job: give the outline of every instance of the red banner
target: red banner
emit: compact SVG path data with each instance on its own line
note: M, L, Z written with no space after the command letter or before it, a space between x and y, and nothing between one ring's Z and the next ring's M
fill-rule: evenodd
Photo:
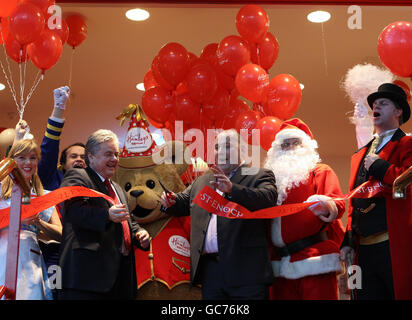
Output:
M54 206L68 199L76 197L102 197L114 205L113 199L106 195L97 191L89 189L84 187L76 186L71 187L63 187L49 193L43 196L39 197L35 197L31 199L31 203L28 205L22 205L21 220L29 218L44 210ZM9 226L9 218L10 208L0 209L0 229Z
M230 201L221 196L215 191L206 185L197 195L193 201L196 204L208 212L227 218L254 219L265 219L281 217L297 213L306 209L317 202L300 203L277 206L252 212L240 205ZM391 188L377 181L367 181L346 195L342 198L336 198L332 200L344 200L352 198L370 198L382 193L391 192Z

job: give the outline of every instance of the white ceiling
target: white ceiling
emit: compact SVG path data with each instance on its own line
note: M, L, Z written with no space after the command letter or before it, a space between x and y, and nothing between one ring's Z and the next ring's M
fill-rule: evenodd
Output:
M72 72L71 87L74 94L67 108L67 120L62 139L62 147L74 141L85 141L89 134L99 128L113 129L123 139L127 126L121 127L115 118L129 103L141 103L142 93L136 90L136 84L143 81L143 76L150 67L152 60L162 46L169 42L179 42L189 51L199 55L203 47L212 42L218 42L226 36L236 34L235 17L242 5L184 5L140 4L139 7L147 9L151 16L146 22L133 22L126 19L124 13L133 5L62 4L63 13L78 12L87 18L88 34L86 39L75 51L66 44L59 63L48 71L27 106L24 117L29 123L35 136L40 141L53 106L53 89L69 83L72 57ZM280 45L279 57L269 74L271 78L280 73L289 73L305 85L302 102L296 115L308 123L319 143L321 156L325 159L340 158L347 160L357 147L353 126L348 119L348 114L354 107L340 87L340 82L348 69L359 63L368 62L378 66L382 66L377 53L377 39L383 28L394 21L403 20L412 21L412 7L390 7L362 6L362 30L350 30L347 26L348 17L347 6L263 5L270 19L270 30L277 38ZM9 90L0 91L0 127L14 127L18 119L15 106ZM324 24L323 33L321 25L311 23L305 19L308 13L318 9L328 10L332 15L332 19ZM31 87L37 69L29 63L26 79L26 88ZM18 87L18 66L13 62L11 66L15 71L14 80ZM412 121L404 126L405 131L412 131ZM404 82L411 86L411 80L402 78ZM0 81L5 83L4 74L0 74ZM4 55L0 53L1 60L5 62Z

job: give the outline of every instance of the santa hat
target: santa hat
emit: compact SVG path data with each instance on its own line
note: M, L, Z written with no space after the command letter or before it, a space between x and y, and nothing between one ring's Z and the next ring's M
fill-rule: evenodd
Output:
M300 138L304 141L310 141L313 147L317 148L317 144L312 133L307 124L302 121L301 119L297 118L293 118L283 122L278 133L277 132L274 143L275 142L281 143L283 140L293 138Z
M162 148L158 148L153 138L149 129L149 123L143 111L139 105L130 104L116 119L121 120L121 126L126 118L130 118L128 130L125 139L123 148L120 151L119 162L119 166L125 168L141 168L155 165L152 156L165 150Z

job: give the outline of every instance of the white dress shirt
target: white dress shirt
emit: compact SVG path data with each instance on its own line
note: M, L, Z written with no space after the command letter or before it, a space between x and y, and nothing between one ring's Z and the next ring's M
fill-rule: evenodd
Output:
M396 128L384 132L379 135L378 134L374 134L374 137L384 136L381 143L377 146L376 151L377 152L379 152L391 139L393 135L397 129L398 128Z
M218 253L217 229L217 216L216 214L212 214L210 219L209 222L206 234L205 239L203 254ZM243 161L239 166L232 170L229 176L229 179L231 179L239 168L243 165ZM224 193L218 189L215 190L219 195L224 196Z

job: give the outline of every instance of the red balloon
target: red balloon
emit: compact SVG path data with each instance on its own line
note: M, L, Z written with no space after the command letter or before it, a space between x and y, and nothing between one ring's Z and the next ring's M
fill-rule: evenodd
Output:
M36 41L28 45L28 54L34 65L43 71L49 69L56 64L60 57L62 52L62 43L60 38L55 32L48 29L45 29L40 36Z
M268 116L260 119L255 128L260 130L260 143L261 147L267 151L269 150L274 140L276 135L279 131L281 125L283 121L276 117Z
M188 52L189 68L190 69L193 65L197 63L199 59L194 53L190 52Z
M263 97L266 93L268 88L269 82L269 77L267 73L264 69L259 66L255 64L247 64L240 68L237 74L235 79L236 87L241 95L247 99L253 102L258 102L262 101Z
M265 101L263 105L264 111L266 115L274 116L279 118L283 120L290 118L297 110L300 104L302 97L302 93L299 82L292 76L287 74L279 74L273 78L270 82Z
M5 43L5 49L8 56L18 63L20 63L26 61L27 57L26 50L26 45L22 46L12 35L9 35L6 40Z
M252 145L252 130L255 129L257 124L261 117L260 116L258 112L250 110L247 111L242 113L237 117L235 127L239 134L241 129L246 129L248 134L248 143Z
M19 43L23 45L30 43L36 40L40 35L44 28L45 22L44 16L40 9L36 6L27 2L23 2L18 4L11 14L9 24L10 32Z
M27 2L37 6L43 13L44 14L46 14L48 10L49 7L55 4L55 0L24 0L21 2Z
M176 140L175 129L175 114L173 113L171 113L168 120L164 123L164 128L170 133L171 137L172 140ZM165 137L166 141L168 141L168 137L166 135Z
M0 17L8 17L13 10L14 10L18 2L18 0L0 0Z
M186 81L182 81L184 82L179 83L177 86L175 91L176 95L180 95L188 92L188 86Z
M185 93L176 96L176 100L175 109L176 120L182 120L186 125L190 125L194 123L199 116L200 112L200 104L194 101L190 98L189 94Z
M404 21L399 21L391 24L384 28L378 39L378 53L383 64L393 73L401 77L408 77L412 76L412 23Z
M228 90L228 91L232 91L235 87L235 81L234 77L229 75L222 71L220 67L218 65L215 69L216 74L217 76L218 84L222 87Z
M216 52L218 48L218 44L216 43L211 43L207 45L203 48L203 49L200 56L200 59L204 60L212 66L216 66L218 65L218 61L217 57Z
M266 70L268 70L272 67L276 60L278 56L279 52L279 45L275 36L269 32L267 32L263 40L257 44L258 52L258 58L260 66Z
M189 56L187 50L181 45L177 43L169 43L162 47L158 54L158 68L163 78L169 83L174 86L183 81L187 74L190 68Z
M8 38L9 32L9 23L7 19L1 19L0 28L0 33L1 31L0 38L0 44L1 44Z
M155 121L155 122L163 124L167 121L174 109L174 101L171 95L164 89L160 87L153 87L144 92L142 99L142 106L144 111L147 116Z
M234 35L230 35L232 36L225 37L219 44L217 51L217 56L219 65L224 72L232 76L235 76L238 70L245 64L249 63L250 59L250 51L247 42L238 36Z
M229 107L223 119L222 120L217 122L216 125L217 127L221 127L226 130L227 129L232 129L236 127L236 121L238 116L243 113L250 110L249 106L246 101L239 99L230 97Z
M78 46L86 39L87 33L87 26L82 16L78 15L79 14L75 14L67 17L66 20L69 30L69 35L67 41L68 44L73 47L73 49Z
M242 37L248 41L256 43L262 40L269 28L269 19L265 11L260 7L256 5L246 5L239 10L236 17L236 26L237 30Z
M168 91L174 90L173 89L174 87L163 78L159 71L158 66L159 57L157 55L153 60L152 62L151 69L154 77L156 81L160 86Z
M155 120L150 119L146 114L146 117L150 124L156 128L163 128L166 126L162 124L154 121Z
M407 84L400 80L396 80L394 81L393 82L393 83L401 87L405 92L407 96L407 101L410 102L411 100L411 94L409 86Z
M147 90L153 87L159 86L155 79L154 77L151 69L149 69L146 73L143 81L145 90Z
M198 63L191 68L186 78L189 96L195 101L199 103L205 102L209 100L213 97L216 92L217 88L217 81L216 74L212 67L205 63Z
M202 105L203 111L205 116L211 120L216 121L222 119L225 115L228 109L230 97L228 91L220 87L219 86L213 98L210 101L206 102Z
M50 28L49 23L48 24L46 20L47 28L50 30L55 32L60 38L62 42L62 46L63 45L66 43L69 36L69 29L67 24L65 20L62 17L60 25L59 23L58 25L57 18L56 21L51 20L53 21L53 26L54 27ZM47 18L50 19L51 15Z
M250 52L251 58L251 62L254 64L259 64L258 49L256 44L251 42L248 42L248 44Z
M211 43L204 47L200 56L200 59L205 61L213 67L216 73L219 86L220 86L230 91L235 87L233 76L227 74L220 68L217 56L218 43Z

